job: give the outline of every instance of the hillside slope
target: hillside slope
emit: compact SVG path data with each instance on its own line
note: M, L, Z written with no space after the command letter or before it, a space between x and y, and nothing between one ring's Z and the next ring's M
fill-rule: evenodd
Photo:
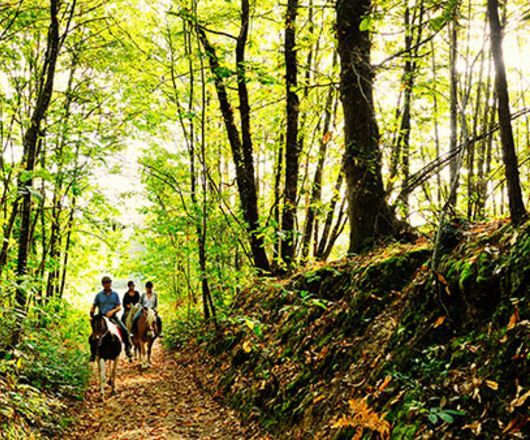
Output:
M241 294L235 308L237 317L225 326L222 336L212 333L203 344L211 355L212 369L216 376L216 395L226 400L250 419L258 419L264 427L281 438L468 438L523 438L529 436L530 370L530 313L528 289L530 285L530 224L516 230L505 222L451 229L444 240L445 249L439 271L433 274L428 265L431 249L427 242L381 248L369 254L324 265L299 273L286 280L262 280Z

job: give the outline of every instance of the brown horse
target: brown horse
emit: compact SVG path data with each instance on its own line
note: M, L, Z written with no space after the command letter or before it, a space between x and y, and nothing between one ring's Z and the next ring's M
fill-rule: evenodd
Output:
M159 329L157 328L156 315L153 309L144 307L139 317L133 326L133 342L139 353L139 360L142 368L148 368L151 364L151 354L152 346L159 333Z

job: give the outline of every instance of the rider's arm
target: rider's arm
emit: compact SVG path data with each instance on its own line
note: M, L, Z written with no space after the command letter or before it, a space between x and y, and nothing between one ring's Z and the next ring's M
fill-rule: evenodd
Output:
M91 317L94 316L96 307L100 304L99 303L98 295L96 295L94 299L93 303L90 310L90 315Z
M121 310L121 306L119 297L116 293L115 295L115 307L108 312L107 315L109 318L113 316Z
M113 316L121 310L121 305L118 304L117 306L112 309L108 312L107 313L107 317L111 317Z

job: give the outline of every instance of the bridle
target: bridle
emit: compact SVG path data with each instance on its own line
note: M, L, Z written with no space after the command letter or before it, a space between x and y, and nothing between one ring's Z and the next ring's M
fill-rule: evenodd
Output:
M148 310L147 308L142 310L142 312L145 316L147 325L144 331L144 337L149 337L154 338L156 334L157 330L156 319L156 315L155 317L151 323L149 323L148 319L149 308Z
M105 321L106 330L105 332L101 334L97 340L96 348L98 353L104 339L110 332L110 330L107 324L102 316L99 317L101 318L97 318L103 320L104 323Z

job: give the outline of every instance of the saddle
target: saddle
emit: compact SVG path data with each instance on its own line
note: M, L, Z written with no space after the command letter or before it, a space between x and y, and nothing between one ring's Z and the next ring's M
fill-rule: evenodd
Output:
M111 334L118 337L121 342L125 341L121 331L121 330L112 320L107 317L104 317L105 320L110 334Z

